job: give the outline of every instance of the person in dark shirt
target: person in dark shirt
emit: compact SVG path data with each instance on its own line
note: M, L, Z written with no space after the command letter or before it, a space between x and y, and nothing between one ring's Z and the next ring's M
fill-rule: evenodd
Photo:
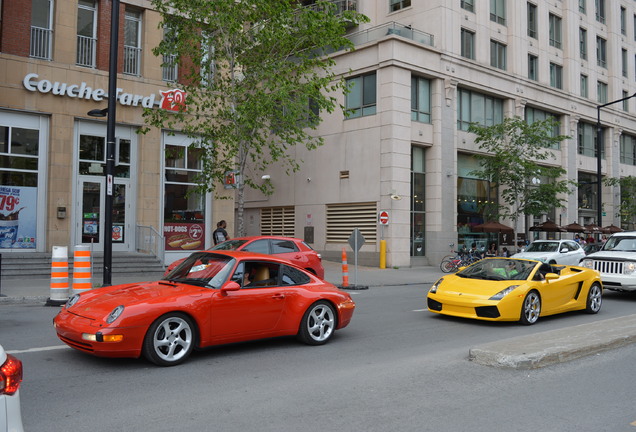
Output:
M228 234L226 230L225 229L227 225L225 220L222 220L217 223L217 227L215 231L213 233L213 240L215 245L216 245L230 239Z

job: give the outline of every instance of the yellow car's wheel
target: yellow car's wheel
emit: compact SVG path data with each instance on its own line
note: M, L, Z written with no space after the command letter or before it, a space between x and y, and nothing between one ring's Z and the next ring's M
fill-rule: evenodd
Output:
M601 308L602 302L602 289L599 283L594 283L590 288L588 293L586 305L586 312L590 314L594 314L598 313Z
M541 299L537 291L530 291L526 296L523 302L520 317L520 322L525 325L530 325L535 323L538 319L540 315L541 309Z

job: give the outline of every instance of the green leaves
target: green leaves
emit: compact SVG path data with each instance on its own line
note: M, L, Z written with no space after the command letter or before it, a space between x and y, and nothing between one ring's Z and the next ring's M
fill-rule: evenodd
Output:
M162 17L161 27L166 27L166 37L153 52L159 56L177 56L180 80L174 85L187 92L187 111L178 113L148 109L145 114L148 125L181 131L193 138L204 151L204 168L199 185L202 192L213 191L216 183L222 181L227 171L238 169L241 179L239 198L243 197L241 188L248 186L271 194L271 185L255 181L270 163L275 162L292 172L300 167L288 150L299 143L311 150L323 144L321 139L311 133L320 123L320 113L331 112L339 106L335 95L344 91L344 80L333 72L334 59L320 54L338 49L350 50L354 46L345 36L347 26L369 20L356 12L338 13L334 2L318 2L312 7L303 7L296 1L263 0L152 0L152 4Z
M554 153L549 149L558 148L559 143L569 137L552 134L557 121L551 118L529 124L519 117L504 118L502 123L491 126L471 125L468 131L476 134L475 143L488 155L477 155L481 168L471 173L499 185L499 194L504 204L498 207L498 216L507 218L516 222L521 215L533 215L538 216L563 205L560 196L569 192L571 182L563 178L566 172L555 159Z

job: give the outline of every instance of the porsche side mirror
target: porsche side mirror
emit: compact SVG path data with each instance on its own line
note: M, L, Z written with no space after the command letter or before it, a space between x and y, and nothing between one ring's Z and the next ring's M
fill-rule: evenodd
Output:
M550 281L554 280L559 279L559 275L555 273L548 273L545 275L545 279L546 281Z
M235 291L237 291L241 289L240 285L236 282L234 281L230 281L225 284L225 285L221 287L221 293L224 294L228 292Z

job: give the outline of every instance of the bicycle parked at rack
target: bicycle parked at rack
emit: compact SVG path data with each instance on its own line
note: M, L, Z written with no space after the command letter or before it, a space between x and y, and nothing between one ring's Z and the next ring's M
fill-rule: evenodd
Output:
M471 253L470 251L452 251L455 255L448 255L443 258L440 264L440 268L444 273L448 273L455 272L460 268L471 264L478 261L482 258L480 255ZM450 244L451 248L455 245L454 244Z

